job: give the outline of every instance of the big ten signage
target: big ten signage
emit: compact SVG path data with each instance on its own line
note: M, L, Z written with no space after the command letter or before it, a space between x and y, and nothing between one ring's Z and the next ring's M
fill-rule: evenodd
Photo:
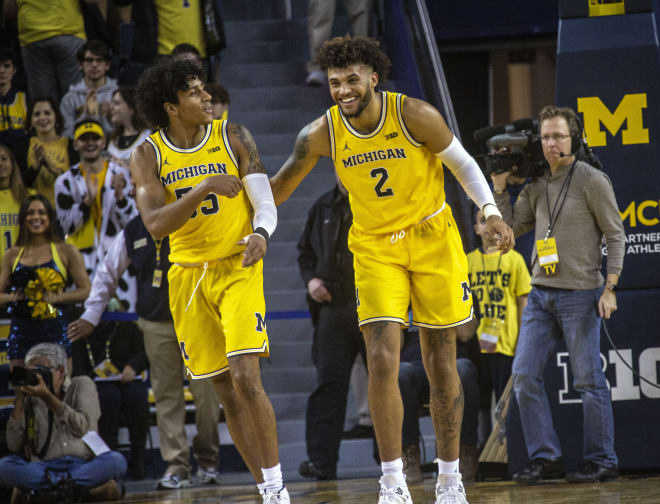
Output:
M647 288L660 286L660 268L656 266L660 260L660 172L657 161L660 157L660 91L656 83L660 80L660 52L658 46L658 36L650 2L633 12L627 3L621 1L617 11L600 2L590 2L596 10L561 17L559 29L557 76L557 104L573 107L582 118L586 140L601 161L605 172L612 181L626 235L626 254L620 286L624 288Z
M606 374L612 401L630 401L643 399L660 399L660 383L658 370L660 363L660 347L645 348L639 352L629 348L610 349L600 355L603 370ZM577 404L582 402L580 395L573 389L568 352L557 352L555 361L559 374L560 387L557 392L559 405L570 404Z
M660 459L657 448L660 444L660 431L657 427L660 410L660 342L657 336L660 325L660 312L657 308L657 301L660 297L660 289L627 289L617 293L618 309L606 323L607 332L601 330L600 359L611 395L615 430L615 449L622 469L651 468L660 468ZM559 341L556 350L551 357L544 374L544 382L553 417L553 423L559 437L564 458L570 470L576 468L582 460L583 434L583 410L582 397L574 388L569 355L563 341ZM510 468L514 472L521 469L527 463L527 453L521 430L518 408L516 403L510 411L507 428ZM612 346L607 333L617 347Z

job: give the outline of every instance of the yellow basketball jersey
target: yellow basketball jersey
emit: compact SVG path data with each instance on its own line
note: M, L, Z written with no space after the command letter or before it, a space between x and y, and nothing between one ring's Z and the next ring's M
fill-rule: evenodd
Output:
M226 257L244 250L237 242L253 231L251 223L252 208L245 191L241 191L234 199L210 193L183 226L170 235L170 261L174 263L198 263ZM157 131L146 139L155 148L159 169L159 176L166 192L166 202L170 204L182 196L205 178L220 174L228 174L240 177L236 158L230 147L226 129L227 121L216 120L207 126L203 140L197 146L187 149L175 147L163 131Z
M19 215L20 203L16 201L10 189L2 189L0 192L0 241L0 261L4 256L5 252L13 245L18 235L19 223Z
M400 230L419 222L425 217L439 210L445 202L443 169L440 160L424 146L413 139L404 125L401 112L405 95L381 91L382 107L380 120L374 131L363 135L354 129L336 104L326 114L329 125L331 153L339 178L348 191L356 229L366 233L388 233Z

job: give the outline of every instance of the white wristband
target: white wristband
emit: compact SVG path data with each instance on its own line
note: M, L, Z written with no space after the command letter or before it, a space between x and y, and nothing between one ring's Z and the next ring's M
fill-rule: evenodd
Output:
M483 208L482 211L485 218L488 219L489 217L494 215L499 217L502 218L502 215L496 205L492 203L486 203Z

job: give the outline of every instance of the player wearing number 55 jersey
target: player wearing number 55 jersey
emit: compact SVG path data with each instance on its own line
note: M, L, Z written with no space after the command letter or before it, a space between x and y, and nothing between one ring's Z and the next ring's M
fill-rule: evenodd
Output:
M137 89L138 106L146 120L158 129L133 153L130 169L137 189L136 198L144 224L155 239L170 236L170 306L185 365L193 379L211 378L222 402L231 436L257 482L265 502L290 502L283 482L279 462L275 418L271 404L263 389L258 361L260 356L268 356L263 289L262 258L278 221L269 183L251 134L242 126L212 119L211 97L203 88L201 68L190 60L174 58L160 62L145 72ZM162 282L158 268L153 275L154 286Z
M407 323L407 308L412 304L413 324L419 326L423 358L430 384L430 408L436 434L439 470L435 503L467 503L458 468L459 440L463 400L455 362L456 327L472 319L472 304L467 276L467 262L451 211L444 200L443 164L451 170L468 194L485 213L489 232L500 237L497 247L505 253L514 245L513 234L498 212L487 184L477 165L453 135L436 109L424 102L397 94L377 91L376 86L386 78L391 63L374 39L342 37L325 42L318 53L318 63L327 73L330 92L336 106L300 131L292 154L271 181L276 204L286 200L321 156L332 157L339 178L348 191L354 219L349 235L349 247L354 255L359 322L365 338L369 365L369 401L382 463L380 502L412 502L402 471L401 449L402 405L397 379L398 375L401 326Z

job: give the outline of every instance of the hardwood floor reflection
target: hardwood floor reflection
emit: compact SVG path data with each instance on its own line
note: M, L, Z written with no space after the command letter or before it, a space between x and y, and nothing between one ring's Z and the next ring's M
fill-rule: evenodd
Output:
M576 485L563 482L551 482L533 486L523 486L509 482L482 483L467 485L467 493L470 504L496 503L501 504L562 504L566 503L597 504L660 504L660 476L647 478L622 478L617 481L601 484L588 484ZM363 479L343 480L335 482L294 482L287 484L293 504L352 503L377 503L378 483L376 478ZM165 492L157 491L130 493L125 496L123 502L134 504L145 503L177 504L236 503L262 503L253 485L223 485ZM415 503L434 503L434 480L428 479L422 484L411 485L410 489Z

